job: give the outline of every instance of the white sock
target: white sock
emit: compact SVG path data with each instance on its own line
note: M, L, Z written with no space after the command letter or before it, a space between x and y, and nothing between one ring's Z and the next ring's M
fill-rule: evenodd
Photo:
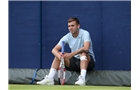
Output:
M83 78L84 80L86 76L86 70L85 69L81 69L81 73L80 73Z
M56 72L56 69L52 68L51 67L48 77L51 79L53 79Z

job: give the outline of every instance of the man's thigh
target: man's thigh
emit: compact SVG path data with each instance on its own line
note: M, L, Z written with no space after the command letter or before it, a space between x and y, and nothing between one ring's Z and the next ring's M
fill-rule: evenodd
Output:
M66 65L66 69L70 71L75 71L79 72L80 70L80 59L78 59L74 57L73 56L70 60L70 64L68 68ZM94 61L91 55L90 57L90 61L87 68L87 71L92 70L93 70L93 69L95 65Z

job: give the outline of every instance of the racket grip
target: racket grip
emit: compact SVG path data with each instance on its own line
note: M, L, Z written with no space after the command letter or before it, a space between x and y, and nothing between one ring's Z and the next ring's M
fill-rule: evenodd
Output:
M64 53L64 46L65 42L63 40L62 42L62 48L61 51L63 55Z

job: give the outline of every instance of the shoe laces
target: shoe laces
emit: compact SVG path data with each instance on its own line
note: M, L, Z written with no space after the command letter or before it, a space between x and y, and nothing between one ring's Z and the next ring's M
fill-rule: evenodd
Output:
M44 78L44 79L48 79L49 78L47 74Z
M80 79L84 80L81 75L75 80L80 80Z

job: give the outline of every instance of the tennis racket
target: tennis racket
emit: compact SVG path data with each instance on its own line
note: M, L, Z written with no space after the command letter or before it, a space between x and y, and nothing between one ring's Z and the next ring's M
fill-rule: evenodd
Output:
M62 47L61 51L62 53L61 60L58 71L58 81L60 85L64 85L65 81L65 73L66 71L64 61L64 43L66 42L62 41Z

